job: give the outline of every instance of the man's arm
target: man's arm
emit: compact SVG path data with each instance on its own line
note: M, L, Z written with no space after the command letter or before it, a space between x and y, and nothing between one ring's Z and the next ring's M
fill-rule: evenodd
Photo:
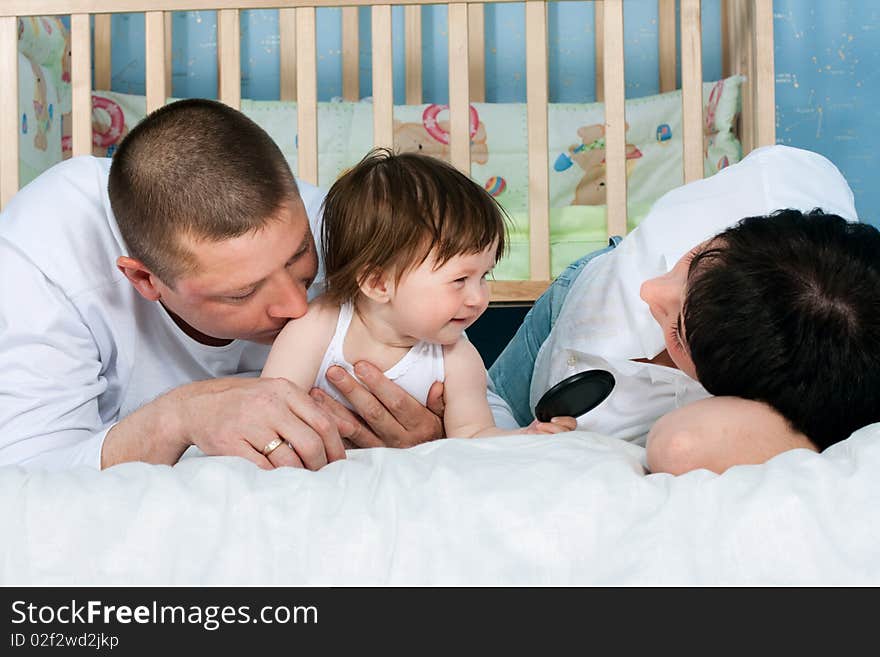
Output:
M110 423L102 419L97 399L106 389L95 339L68 298L17 250L0 239L0 373L0 464L18 464L47 469L59 469L79 465L99 467L101 447Z
M112 427L104 442L101 468L133 460L167 465L176 463L188 445L196 445L207 455L240 456L265 469L282 466L306 467L315 471L329 462L345 458L344 447L334 423L309 397L307 393L290 382L282 379L258 379L220 378L181 386L145 405ZM261 450L277 438L289 443L292 447L282 446L264 455Z
M818 451L805 435L793 429L785 418L767 404L735 397L711 397L687 405L665 415L655 422L649 433L647 443L647 467L652 473L663 472L679 475L702 467L720 474L733 465L747 464L760 464L785 451L798 448Z
M189 445L196 444L207 454L240 455L266 467L303 464L314 469L344 456L344 449L334 424L305 393L288 382L250 379L220 379L189 384L160 396L124 419L105 397L107 384L95 336L66 295L14 248L0 239L0 385L0 464L19 464L32 468L57 470L83 464L97 469L130 460L174 464ZM296 449L275 449L267 459L260 450L278 435L295 444Z

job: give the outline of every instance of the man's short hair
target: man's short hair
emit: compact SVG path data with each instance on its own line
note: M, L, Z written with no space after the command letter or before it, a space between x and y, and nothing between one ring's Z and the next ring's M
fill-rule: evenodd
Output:
M453 166L436 158L416 153L395 153L381 148L372 151L337 180L328 192L324 202L322 243L326 276L325 293L333 302L342 303L356 299L361 283L377 272L394 267L398 281L407 270L419 265L432 254L438 267L457 255L478 253L496 243L495 262L504 254L506 225L504 212L487 191Z
M108 190L112 209L131 256L140 260L168 285L172 285L180 274L191 271L194 265L193 255L183 248L179 239L182 235L215 241L236 237L261 228L278 213L284 204L300 202L295 180L281 151L266 132L242 113L216 101L201 99L188 99L169 104L151 113L125 137L114 156L110 172Z
M805 214L796 210L781 210L770 215L746 218L711 241L708 249L694 257L690 266L684 310L685 338L701 384L712 394L737 396L767 403L783 415L795 429L806 435L820 450L848 437L855 429L880 420L880 232L871 225L850 222L817 209Z

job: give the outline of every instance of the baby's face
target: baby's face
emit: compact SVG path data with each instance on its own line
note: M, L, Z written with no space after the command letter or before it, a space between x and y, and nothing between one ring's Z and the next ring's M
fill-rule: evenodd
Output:
M421 264L404 275L396 287L391 301L397 318L398 331L415 339L446 345L451 345L458 341L463 333L488 307L490 293L486 278L494 266L497 246L494 244L479 253L455 256L438 267L432 254Z
M688 277L690 263L696 255L707 247L709 239L684 255L667 274L645 281L640 288L640 297L648 304L651 314L660 326L663 332L666 349L671 359L680 370L697 381L696 369L687 347L683 316L683 305L686 297Z

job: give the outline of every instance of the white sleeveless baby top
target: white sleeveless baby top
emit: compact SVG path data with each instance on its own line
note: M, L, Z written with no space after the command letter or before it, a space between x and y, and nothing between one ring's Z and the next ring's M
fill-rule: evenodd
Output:
M394 366L383 373L387 378L401 387L422 404L426 404L428 393L434 381L444 382L445 377L443 351L442 345L419 340ZM344 357L343 347L353 314L353 304L346 303L341 306L334 334L326 351L318 372L314 385L350 409L354 410L350 403L326 379L326 372L330 366L337 365L343 368L356 378L353 367Z

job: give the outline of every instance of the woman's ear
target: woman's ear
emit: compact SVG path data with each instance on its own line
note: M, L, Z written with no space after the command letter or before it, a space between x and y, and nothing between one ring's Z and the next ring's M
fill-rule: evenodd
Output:
M149 301L155 301L161 298L161 293L157 286L158 280L152 272L148 269L144 263L137 259L125 256L117 257L116 265L119 269L142 296Z
M394 280L392 271L377 269L362 277L359 287L362 294L373 301L380 303L388 303L392 298L394 291Z

